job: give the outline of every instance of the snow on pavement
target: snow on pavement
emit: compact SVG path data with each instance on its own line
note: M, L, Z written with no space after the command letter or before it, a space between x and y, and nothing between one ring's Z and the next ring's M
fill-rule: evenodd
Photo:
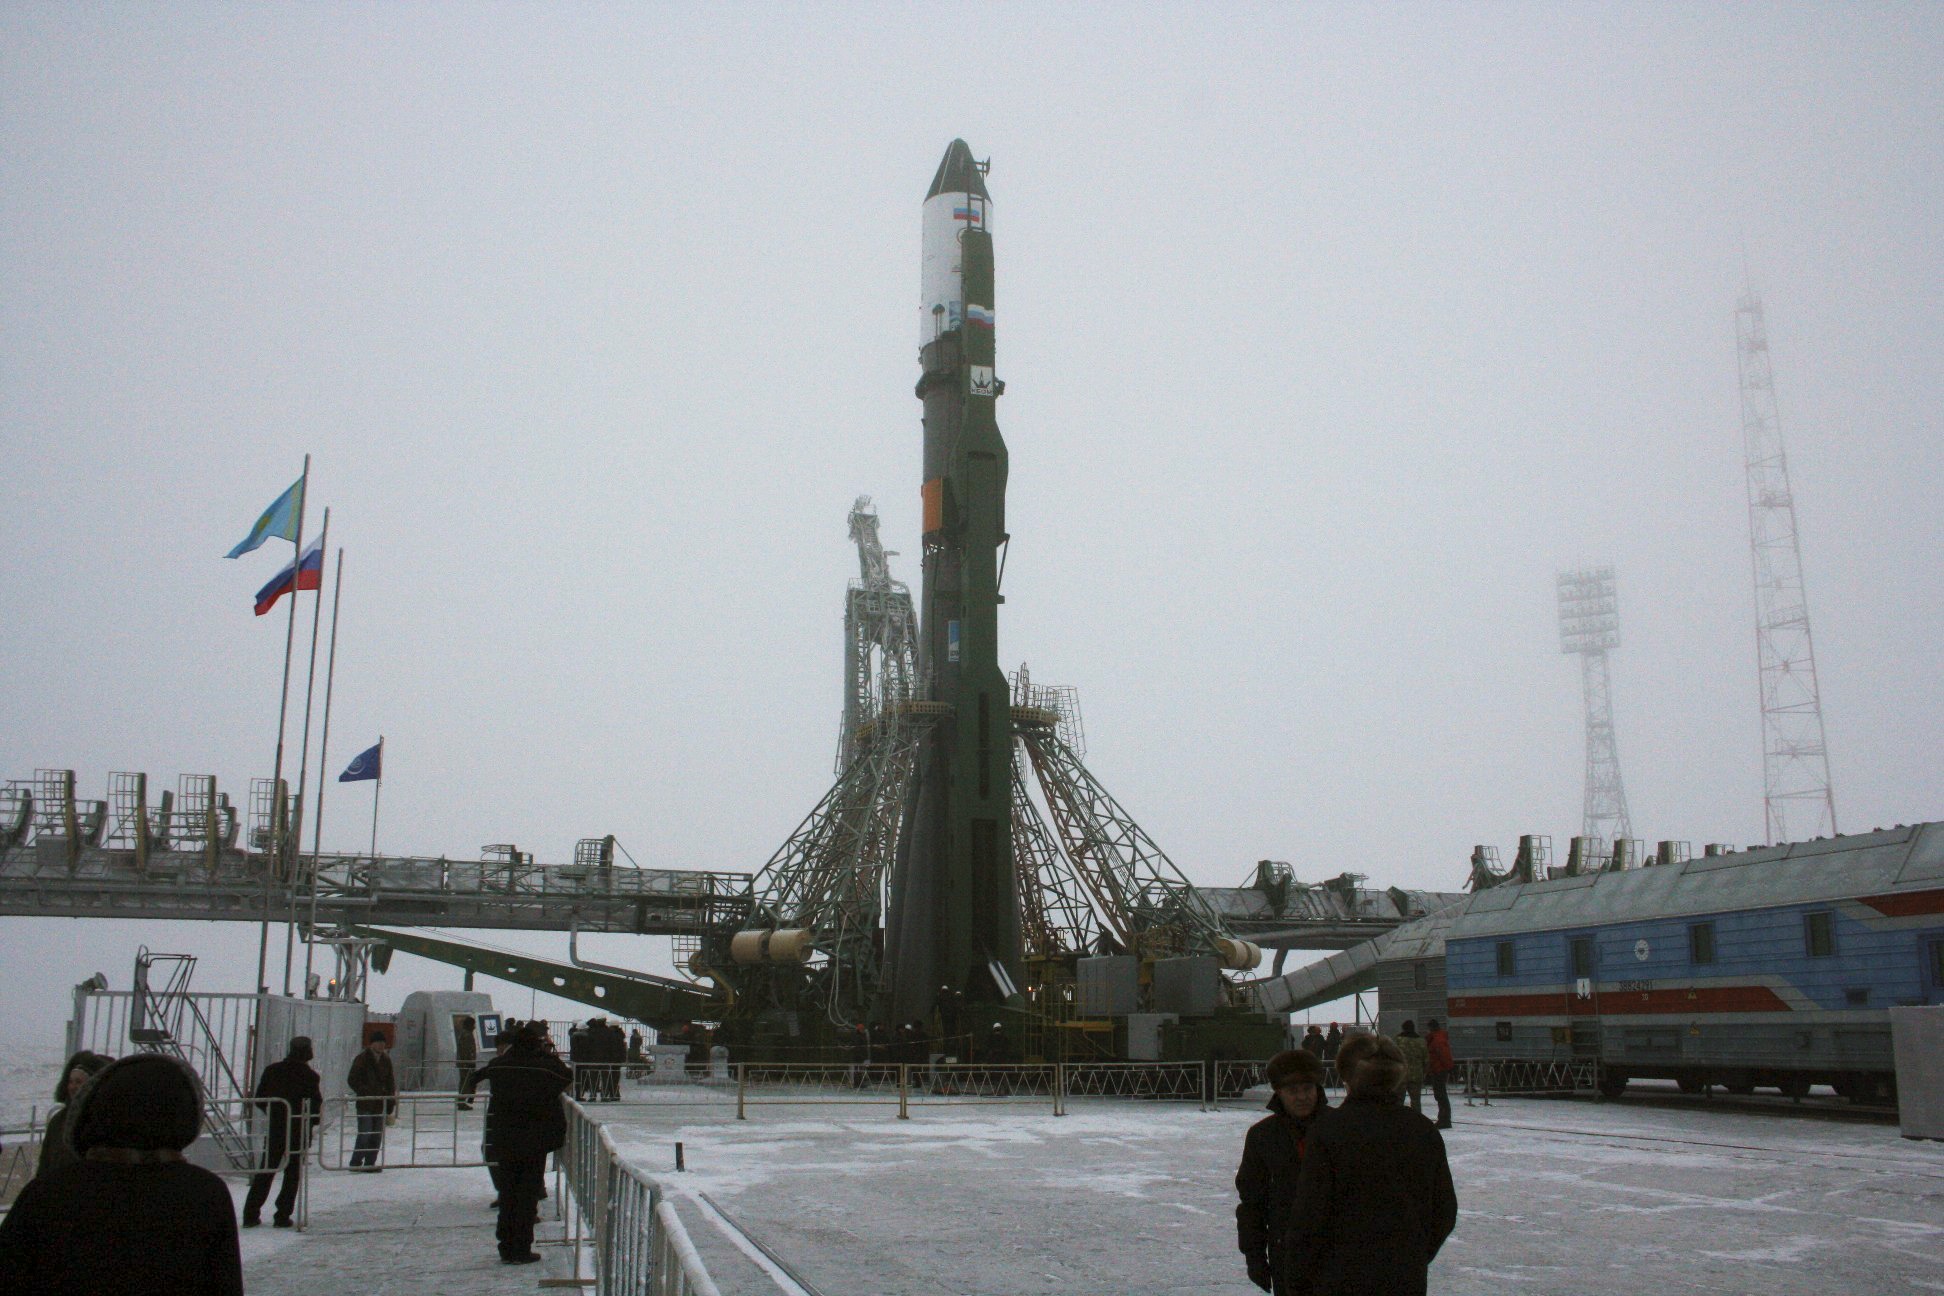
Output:
M890 1106L753 1105L745 1122L720 1100L684 1105L668 1100L705 1094L648 1088L624 1103L593 1108L632 1162L665 1183L725 1296L778 1296L802 1278L804 1296L1093 1296L1097 1293L1251 1293L1234 1246L1232 1179L1244 1130L1260 1113L1242 1105L1215 1112L1162 1102L1078 1102L1060 1119L1045 1106L915 1105L907 1122ZM1893 1126L1620 1103L1502 1099L1489 1108L1457 1108L1458 1127L1446 1135L1462 1211L1458 1228L1432 1270L1432 1292L1463 1296L1484 1292L1821 1296L1837 1292L1944 1291L1944 1144L1905 1142ZM570 1275L573 1259L549 1200L539 1241L544 1264L516 1269L497 1263L487 1174L479 1169L392 1169L379 1176L313 1171L309 1232L257 1228L242 1235L247 1289L257 1296L335 1296L359 1293L526 1293ZM675 1142L682 1142L687 1171L674 1171Z
M679 1195L710 1200L824 1296L1251 1292L1235 1249L1233 1174L1251 1108L1209 1112L1163 1103L1074 1104L1073 1114L1055 1119L1046 1107L920 1107L904 1122L890 1109L753 1107L744 1123L728 1111L634 1105L600 1110L619 1146ZM1893 1126L1583 1102L1501 1100L1489 1108L1458 1109L1458 1127L1446 1135L1461 1206L1460 1226L1432 1269L1432 1292L1686 1293L1827 1296L1828 1292L1925 1290L1944 1270L1944 1145L1902 1141ZM685 1204L681 1210L712 1268L729 1248L718 1227ZM776 1292L752 1278L723 1292ZM673 1173L673 1142L683 1142L687 1172Z

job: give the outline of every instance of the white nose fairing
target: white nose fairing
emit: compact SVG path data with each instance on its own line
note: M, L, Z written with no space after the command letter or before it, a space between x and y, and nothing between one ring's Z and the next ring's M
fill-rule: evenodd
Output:
M960 235L963 230L974 228L990 231L991 203L984 186L982 169L961 140L948 149L923 208L922 230L920 347L966 323ZM990 326L989 315L980 322Z

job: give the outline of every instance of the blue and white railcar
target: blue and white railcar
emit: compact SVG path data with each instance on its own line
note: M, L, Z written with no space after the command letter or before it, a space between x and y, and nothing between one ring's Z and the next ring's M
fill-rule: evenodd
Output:
M1944 823L1931 823L1611 872L1493 887L1474 895L1451 924L1444 944L1453 1048L1460 1058L1539 1062L1598 1061L1603 1090L1617 1095L1631 1078L1672 1078L1691 1091L1713 1083L1740 1093L1764 1085L1798 1096L1814 1084L1828 1084L1855 1100L1881 1099L1894 1094L1889 1007L1944 1002Z

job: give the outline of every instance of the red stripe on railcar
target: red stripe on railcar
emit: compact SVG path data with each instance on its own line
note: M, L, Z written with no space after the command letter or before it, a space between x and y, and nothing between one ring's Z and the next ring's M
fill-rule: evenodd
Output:
M1922 891L1865 897L1860 897L1860 902L1889 917L1898 917L1937 914L1944 914L1944 888Z
M1790 1005L1764 985L1659 989L1644 991L1602 990L1594 1000L1580 1001L1596 1007L1598 1015L1672 1015L1704 1013L1789 1012ZM1448 1006L1450 1017L1486 1017L1563 1016L1571 1012L1574 998L1569 992L1544 994L1474 995L1450 998Z

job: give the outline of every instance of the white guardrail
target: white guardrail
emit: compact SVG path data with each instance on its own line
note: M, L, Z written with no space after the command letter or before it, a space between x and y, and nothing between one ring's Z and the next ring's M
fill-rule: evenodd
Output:
M658 1181L624 1161L606 1131L575 1099L563 1097L567 1118L567 1139L561 1153L565 1185L573 1200L572 1221L575 1255L579 1256L583 1224L591 1235L596 1265L595 1289L599 1296L720 1296L685 1228Z

